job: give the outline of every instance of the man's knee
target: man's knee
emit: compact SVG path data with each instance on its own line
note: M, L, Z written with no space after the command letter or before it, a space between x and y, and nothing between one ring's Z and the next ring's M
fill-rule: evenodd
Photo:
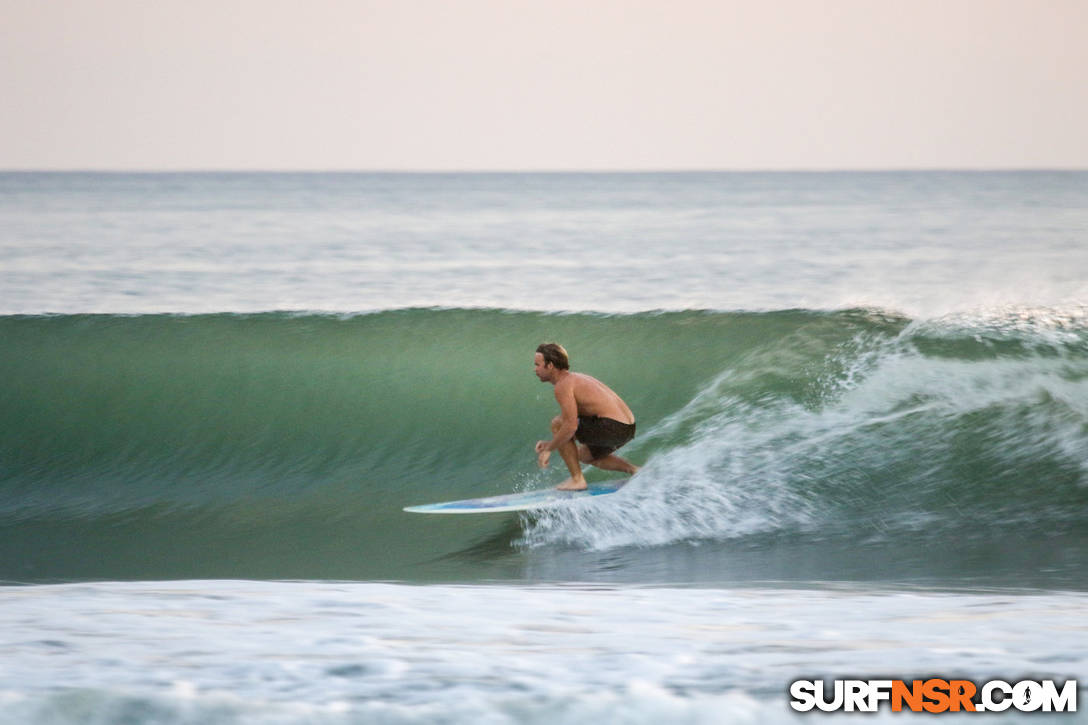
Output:
M553 434L557 433L560 428L562 424L561 418L558 416L552 419L550 428Z

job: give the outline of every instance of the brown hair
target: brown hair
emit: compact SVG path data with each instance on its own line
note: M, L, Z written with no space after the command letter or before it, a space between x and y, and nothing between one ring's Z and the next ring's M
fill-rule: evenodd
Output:
M556 343L544 343L538 346L536 352L542 354L545 363L551 363L558 369L565 370L569 370L569 359L566 350L560 345Z

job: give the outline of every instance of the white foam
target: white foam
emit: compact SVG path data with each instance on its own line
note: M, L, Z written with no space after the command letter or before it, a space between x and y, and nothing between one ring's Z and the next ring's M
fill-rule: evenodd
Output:
M173 723L528 723L793 722L786 700L786 683L807 676L912 676L948 672L979 678L1046 674L1063 679L1085 671L1088 633L1083 626L1084 594L938 593L917 590L612 588L581 586L411 586L371 583L212 582L108 583L0 589L0 724L142 721Z

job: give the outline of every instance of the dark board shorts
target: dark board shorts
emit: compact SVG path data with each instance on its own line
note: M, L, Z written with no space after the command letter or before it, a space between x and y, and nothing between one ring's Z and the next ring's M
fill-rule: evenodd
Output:
M586 444L594 460L608 456L631 440L635 434L635 423L625 424L610 418L595 416L579 416L579 425L574 438L580 442Z

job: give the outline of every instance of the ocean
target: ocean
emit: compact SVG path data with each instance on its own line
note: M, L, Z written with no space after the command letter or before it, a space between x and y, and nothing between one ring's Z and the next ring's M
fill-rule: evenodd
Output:
M1088 172L932 172L864 173L0 173L0 723L771 723L833 719L911 719L907 713L805 715L790 707L793 680L961 678L972 682L1076 679L1083 702L1088 665ZM618 495L533 515L425 516L402 512L403 506L551 486L566 477L560 460L539 471L533 449L558 406L532 372L533 351L544 340L565 345L574 369L601 377L636 413L639 434L620 453L644 468ZM989 712L983 720L1088 722L1085 705L1075 713ZM591 482L616 475L588 469Z

